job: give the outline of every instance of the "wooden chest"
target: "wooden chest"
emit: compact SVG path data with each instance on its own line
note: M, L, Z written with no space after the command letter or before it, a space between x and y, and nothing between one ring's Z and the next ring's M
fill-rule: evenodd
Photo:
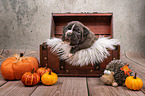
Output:
M44 43L40 45L40 66L46 66L46 65L50 68L60 76L100 76L103 72L106 67L107 64L114 59L120 59L120 45L114 47L116 47L115 50L110 50L110 56L108 56L102 63L98 64L99 63L93 64L95 65L90 64L87 66L79 67L81 66L72 66L64 61L65 60L59 60L59 56L56 55L50 52L50 49L46 43L44 41ZM98 37L100 35L113 37L113 14L111 13L53 13L52 16L51 35L51 37L61 37L63 32L63 28L68 22L73 21L79 21L83 23L86 26Z

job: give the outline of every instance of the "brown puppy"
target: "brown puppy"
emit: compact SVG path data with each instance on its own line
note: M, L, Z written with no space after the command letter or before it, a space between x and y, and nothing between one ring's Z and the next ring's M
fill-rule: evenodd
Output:
M85 49L91 47L97 39L98 38L94 35L95 34L88 29L90 28L88 28L80 22L78 21L71 21L73 22L69 22L65 27L64 25L63 32L62 41L67 42L69 42L70 46L72 46L70 53L74 54L76 52L82 49Z

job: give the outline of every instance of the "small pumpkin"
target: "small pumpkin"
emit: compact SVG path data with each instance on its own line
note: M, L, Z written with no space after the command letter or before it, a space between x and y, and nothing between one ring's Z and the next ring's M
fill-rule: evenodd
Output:
M58 77L56 73L52 72L51 73L51 69L50 71L43 74L41 78L42 83L46 85L52 85L56 83L58 79Z
M22 76L25 72L29 72L30 71L34 68L34 70L37 70L39 66L38 61L35 57L25 57L24 58L23 53L21 53L20 56L17 54L14 55L14 57L10 57L8 58L2 63L1 68L1 73L4 79L11 80L17 79L20 80Z
M41 76L45 73L50 71L51 69L47 68L47 64L46 63L46 67L41 67L37 69L36 73L37 73ZM53 71L51 71L51 72L52 72Z
M127 87L128 88L132 90L140 90L141 89L143 85L143 81L138 77L136 77L137 73L135 73L135 76L130 76L126 78L125 83L125 84Z
M30 72L28 72L24 73L21 79L22 83L27 86L33 86L39 83L40 81L40 75L34 72L34 67L33 70Z

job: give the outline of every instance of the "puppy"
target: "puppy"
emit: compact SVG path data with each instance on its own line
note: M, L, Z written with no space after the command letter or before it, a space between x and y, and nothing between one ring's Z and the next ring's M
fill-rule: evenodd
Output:
M69 22L65 27L64 25L62 39L63 42L67 42L70 46L72 46L71 50L70 51L71 54L69 54L69 57L76 53L78 51L82 49L85 49L91 47L97 39L98 38L94 35L95 34L88 29L90 28L88 28L80 22L78 21L71 21L73 22Z

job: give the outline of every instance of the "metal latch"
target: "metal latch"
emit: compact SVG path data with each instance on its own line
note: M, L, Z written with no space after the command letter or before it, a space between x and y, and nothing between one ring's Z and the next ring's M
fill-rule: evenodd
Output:
M47 45L45 41L42 45L42 50L46 50L47 49Z
M95 67L94 65L95 69L96 70L100 70L100 63L95 63Z
M65 60L59 60L59 64L60 70L65 70Z

